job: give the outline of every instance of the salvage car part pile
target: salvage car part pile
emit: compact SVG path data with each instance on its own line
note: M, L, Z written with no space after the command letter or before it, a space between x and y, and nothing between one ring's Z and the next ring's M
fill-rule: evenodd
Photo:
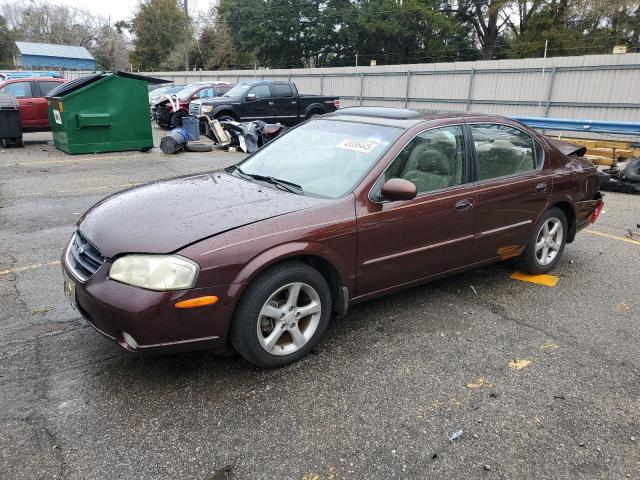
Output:
M598 172L600 183L600 188L603 190L620 192L625 193L640 193L640 156L630 160L624 168L620 168L617 164L608 169L602 170Z
M227 120L219 121L202 115L198 117L204 121L205 127L205 135L209 138L216 144L223 147L238 148L246 153L252 153L286 130L285 126L279 123L271 124L259 120L242 123L231 120Z

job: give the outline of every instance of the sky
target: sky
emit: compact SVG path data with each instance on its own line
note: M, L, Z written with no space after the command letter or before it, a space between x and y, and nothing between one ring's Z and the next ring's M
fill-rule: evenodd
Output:
M138 0L50 0L50 3L58 5L67 5L87 10L92 13L106 18L111 17L112 21L131 18L138 4ZM206 11L213 0L188 0L190 15L200 11Z

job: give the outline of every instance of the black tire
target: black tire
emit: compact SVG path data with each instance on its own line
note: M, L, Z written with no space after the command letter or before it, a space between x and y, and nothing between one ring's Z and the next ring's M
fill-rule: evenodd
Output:
M189 141L186 148L188 151L197 152L208 152L212 151L213 147L212 144L204 142L196 141Z
M568 223L565 215L563 211L557 207L553 207L544 213L533 229L526 248L522 255L517 260L518 266L523 270L532 274L545 274L552 270L556 265L560 259L565 248L568 231ZM540 242L541 238L542 230L546 224L552 224L555 219L559 221L562 227L562 237L555 255L548 263L544 263L540 259L535 245Z
M624 170L624 175L628 180L632 181L636 181L640 182L640 157L637 157L630 160L628 164Z
M219 121L234 121L238 122L239 120L235 116L228 114L223 114L219 116L214 117Z
M312 110L306 114L306 118L307 120L312 118L323 114L323 112L316 110Z
M187 113L181 110L178 111L173 113L172 112L170 123L171 128L183 127L182 118L188 115Z
M295 261L288 261L271 267L253 280L244 293L235 311L230 330L230 341L239 354L254 365L264 368L277 368L296 362L305 356L317 343L324 333L329 322L332 308L331 292L323 276L315 269L303 263ZM293 353L284 355L275 355L268 352L261 344L258 338L258 322L263 321L260 315L263 307L277 291L288 285L299 281L309 286L317 293L321 307L318 323L312 335L303 346ZM271 332L275 331L275 326Z

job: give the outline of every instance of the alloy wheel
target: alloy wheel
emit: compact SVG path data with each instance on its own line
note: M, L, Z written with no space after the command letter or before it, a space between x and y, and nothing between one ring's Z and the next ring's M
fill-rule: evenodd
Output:
M541 265L545 266L551 264L557 257L562 247L564 233L562 223L557 217L551 217L546 220L540 229L536 237L535 252L536 261Z
M301 349L313 336L319 325L322 312L320 296L314 288L305 283L295 282L284 286L275 291L264 304L259 314L257 322L257 334L259 342L263 349L273 355L289 355Z

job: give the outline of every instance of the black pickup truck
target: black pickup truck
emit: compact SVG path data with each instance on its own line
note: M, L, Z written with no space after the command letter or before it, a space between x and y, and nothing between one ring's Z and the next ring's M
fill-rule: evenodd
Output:
M340 107L339 97L334 97L315 95L299 95L295 83L262 80L240 82L233 88L220 97L191 101L188 113L192 115L204 115L220 120L231 120L240 121L263 120L269 122L278 122L288 125L294 125L313 116L332 112Z

